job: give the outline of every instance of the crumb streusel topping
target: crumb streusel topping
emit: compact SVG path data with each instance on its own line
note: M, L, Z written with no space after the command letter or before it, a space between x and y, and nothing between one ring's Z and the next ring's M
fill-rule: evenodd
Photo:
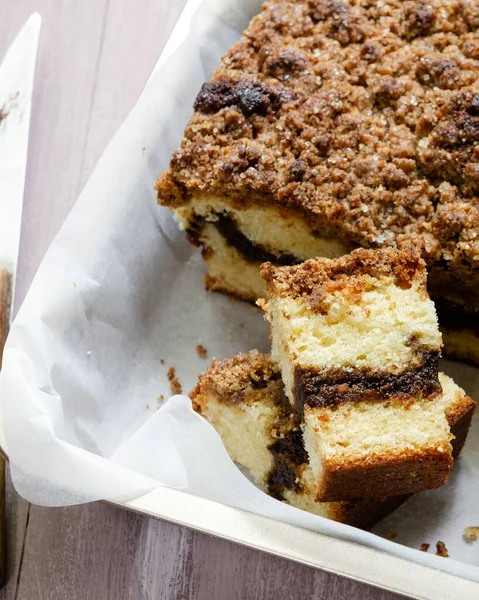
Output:
M479 3L471 0L349 0L269 0L241 38L227 53L212 79L200 91L180 149L173 156L169 171L160 177L157 184L160 202L173 207L187 203L193 194L218 194L242 203L263 202L299 210L313 229L370 248L412 241L429 264L438 263L471 284L479 282L479 207Z

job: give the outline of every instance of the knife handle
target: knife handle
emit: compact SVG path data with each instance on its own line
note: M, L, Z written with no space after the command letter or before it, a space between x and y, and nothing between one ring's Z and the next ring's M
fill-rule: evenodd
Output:
M9 328L11 304L11 278L9 273L4 267L0 267L0 371L2 366L3 351ZM0 454L0 588L5 584L5 573L6 547L5 514L6 493L5 488L5 459Z
M4 267L0 267L0 370L2 366L3 350L8 333L10 312L11 296L11 278L8 271Z

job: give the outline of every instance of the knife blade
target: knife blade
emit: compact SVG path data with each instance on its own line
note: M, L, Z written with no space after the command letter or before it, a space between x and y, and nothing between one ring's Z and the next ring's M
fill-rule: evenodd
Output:
M15 282L19 248L27 159L33 85L41 18L39 14L34 13L27 21L10 47L0 67L0 369L4 343L9 327L15 287Z

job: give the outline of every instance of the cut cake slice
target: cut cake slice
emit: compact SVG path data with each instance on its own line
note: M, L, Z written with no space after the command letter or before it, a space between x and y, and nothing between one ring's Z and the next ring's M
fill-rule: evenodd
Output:
M399 250L389 249L377 251L360 249L338 259L313 259L292 267L275 267L269 263L262 265L262 274L266 281L268 301L262 303L271 328L272 356L280 367L287 397L302 418L304 440L317 486L317 499L329 501L413 493L438 487L446 482L452 463L449 427L440 403L441 387L438 377L438 361L442 344L433 303L427 293L425 264L410 247Z
M297 415L286 398L279 368L269 355L262 355L255 350L223 360L215 360L200 378L195 390L190 394L195 410L208 420L220 435L228 453L235 462L249 471L255 483L272 496L293 506L326 518L368 529L404 501L408 496L394 496L385 500L361 499L339 502L320 502L316 500L315 483L302 442L300 427ZM447 375L439 374L444 393L437 401L442 407L454 437L452 441L454 458L458 456L464 444L476 404Z

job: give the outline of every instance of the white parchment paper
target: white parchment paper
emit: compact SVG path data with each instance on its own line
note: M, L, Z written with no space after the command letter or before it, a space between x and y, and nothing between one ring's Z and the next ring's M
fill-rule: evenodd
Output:
M158 172L167 168L170 155L179 142L197 92L217 64L221 55L236 39L260 5L260 0L190 0L167 48L137 104L105 152L78 201L44 259L8 338L0 384L4 433L15 485L20 494L36 504L58 506L103 499L136 497L162 484L315 530L349 539L479 581L479 544L466 543L461 536L465 526L479 525L477 502L479 498L479 425L476 421L463 454L446 487L413 498L375 528L383 536L393 528L398 534L395 542L305 513L270 498L253 486L230 461L219 438L209 424L192 411L188 398L178 395L159 407L159 398L170 396L166 370L173 365L185 392L191 390L212 357L224 357L253 348L268 350L267 328L258 309L203 290L204 267L198 252L192 249L166 210L157 207L153 186ZM444 362L444 369L473 396L479 397L479 369ZM448 560L416 551L422 542L434 544L443 539L452 556ZM194 347L201 343L208 349L209 359L199 358Z

